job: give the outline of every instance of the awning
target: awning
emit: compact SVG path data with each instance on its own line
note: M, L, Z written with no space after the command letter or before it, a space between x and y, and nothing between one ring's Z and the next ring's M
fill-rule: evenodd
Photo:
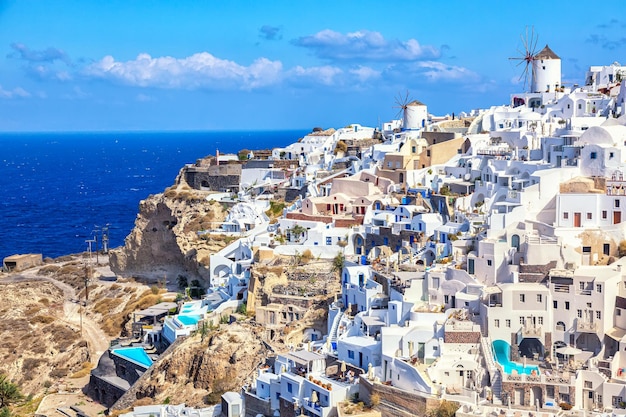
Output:
M369 327L380 325L378 326L383 326L386 324L379 317L373 316L362 316L361 318L364 324Z
M624 336L626 336L626 330L618 327L613 327L606 332L606 335L613 339L617 341L621 341Z

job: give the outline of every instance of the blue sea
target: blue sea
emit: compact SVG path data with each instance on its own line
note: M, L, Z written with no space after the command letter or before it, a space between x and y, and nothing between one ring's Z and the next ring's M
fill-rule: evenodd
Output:
M102 236L101 228L108 224L110 247L120 246L133 227L140 201L151 194L159 193L173 184L180 169L185 165L210 154L236 152L241 149L269 149L288 145L303 137L308 130L288 131L160 132L94 133L0 133L0 220L0 260L15 253L42 253L45 258L87 251L88 241L96 235L99 243Z

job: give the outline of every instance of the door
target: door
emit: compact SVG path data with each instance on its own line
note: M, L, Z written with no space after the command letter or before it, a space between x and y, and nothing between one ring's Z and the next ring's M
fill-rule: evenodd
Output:
M617 224L621 223L621 211L614 211L613 214L613 224Z
M581 213L574 213L574 227L581 227Z

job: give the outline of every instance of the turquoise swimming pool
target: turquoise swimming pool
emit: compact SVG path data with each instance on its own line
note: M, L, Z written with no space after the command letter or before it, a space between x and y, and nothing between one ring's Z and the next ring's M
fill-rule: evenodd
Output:
M201 318L201 316L197 315L178 315L176 319L185 325L196 325Z
M524 365L519 363L510 361L510 344L503 340L494 340L492 343L497 362L502 366L506 374L512 374L514 370L518 374L525 374L530 375L534 370L538 376L540 371L536 365Z
M140 347L130 347L126 348L122 348L114 349L111 352L116 355L132 362L137 363L146 367L149 368L153 363L152 359L148 356L144 349Z

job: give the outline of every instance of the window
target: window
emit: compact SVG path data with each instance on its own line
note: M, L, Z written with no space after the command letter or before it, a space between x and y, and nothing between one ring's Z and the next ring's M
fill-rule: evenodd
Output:
M613 158L614 156L614 152L610 152L609 154L609 158Z
M553 302L553 308L556 309L558 308L558 303L555 299Z
M522 325L526 324L525 323L525 319L523 316L519 318L519 323Z
M579 309L577 311L577 316L578 318L582 318L582 311L583 310Z
M597 152L591 152L590 155L590 159L596 159L597 157Z
M541 304L542 300L542 294L537 294L537 302L540 302Z
M596 319L601 319L601 312L602 311L598 310L596 312Z
M565 309L568 310L570 309L570 303L569 301L565 301Z
M587 220L592 220L592 214L593 213L589 212L586 214Z
M586 283L582 281L580 281L579 284L579 288L580 290L584 290L585 288ZM588 247L583 247L583 253L588 252L587 250L586 252L586 248L590 248Z
M495 319L494 321L494 325L496 328L500 327L500 321L499 319Z
M607 219L608 215L607 216L607 212L608 211L604 210L602 212L602 219Z
M431 155L431 151L429 150L427 150L426 155L428 157L432 156Z
M438 346L433 346L432 349L433 347L433 351L438 351Z
M617 316L621 316L621 310L620 308L616 308L616 314Z
M293 387L291 383L287 383L287 391L290 393L292 393L293 389Z
M564 212L563 215L563 219L566 220L569 218L569 214L568 212Z
M525 302L525 294L520 294L519 297L520 302Z
M602 285L600 284L596 284L596 292L601 293L602 291Z
M591 389L592 387L592 382L590 381L584 381L584 387L588 389Z
M349 359L354 359L354 351L352 350L348 350L348 355Z
M622 401L622 397L620 396L613 396L612 399L612 403L613 407L618 407Z
M332 243L332 237L326 237L326 245L331 245Z
M592 307L592 303L588 302L587 304L586 302L587 308L591 308Z
M487 260L487 265L490 266L492 265L492 260Z
M449 295L444 295L444 303L447 304L449 303Z
M539 325L543 325L543 317L539 316L541 317L538 317L538 323Z
M507 325L505 326L510 328L511 326L511 321L510 319L506 319L505 324Z
M615 199L614 202L614 206L615 208L619 208L620 206L620 201L619 199Z

